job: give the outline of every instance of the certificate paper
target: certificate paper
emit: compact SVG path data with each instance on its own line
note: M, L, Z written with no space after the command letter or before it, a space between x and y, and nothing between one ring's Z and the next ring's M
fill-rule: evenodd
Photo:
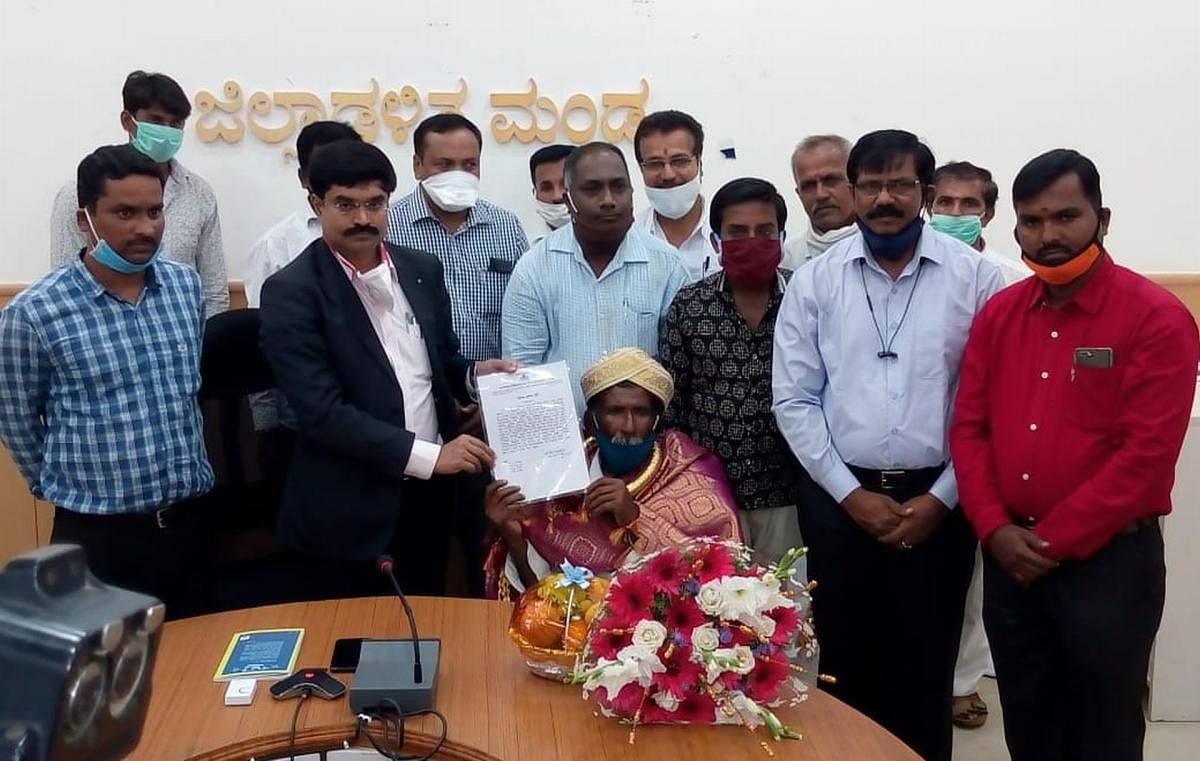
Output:
M590 480L566 362L556 362L551 364L522 368L513 373L495 373L477 378L477 387L485 430L496 457L494 476L519 487L527 502L536 502L585 490Z

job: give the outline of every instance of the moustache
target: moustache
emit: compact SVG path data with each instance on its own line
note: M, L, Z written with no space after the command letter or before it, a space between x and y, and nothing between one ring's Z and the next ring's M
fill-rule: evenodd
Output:
M1040 259L1053 254L1064 254L1068 256L1075 252L1068 248L1058 244L1048 244L1039 248L1036 253L1035 258Z
M905 216L904 212L896 206L890 205L884 205L872 209L867 213L866 218L870 220L889 217L902 218Z
M641 444L645 441L645 437L629 435L618 433L611 437L614 444L632 446Z
M361 233L368 233L374 235L379 235L379 229L371 225L356 225L345 230L343 235L348 236L355 235Z
M127 247L132 247L147 246L155 249L159 245L159 240L149 236L137 236L129 240L126 244Z

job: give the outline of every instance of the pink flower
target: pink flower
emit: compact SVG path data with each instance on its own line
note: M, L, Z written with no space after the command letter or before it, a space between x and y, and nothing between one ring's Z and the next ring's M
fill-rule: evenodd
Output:
M764 612L766 616L774 620L776 624L775 631L769 640L774 644L780 646L786 645L799 629L800 619L798 610L793 606L781 606Z
M733 558L728 548L719 544L706 544L699 552L692 565L698 581L702 584L711 580L731 575L735 572Z
M673 597L664 612L662 622L670 631L682 633L686 640L690 641L692 631L695 627L703 625L707 622L706 616L691 597Z
M610 627L608 619L594 623L594 632L589 643L590 650L593 656L606 658L611 660L616 658L617 653L632 642L631 634L625 631L623 627Z
M681 554L675 550L668 549L660 552L648 561L643 571L638 575L645 575L654 590L669 594L677 594L688 575L688 568L683 562Z
M609 706L614 710L631 717L635 714L642 701L644 689L635 682L625 685L619 692L616 697L608 701Z
M687 692L695 690L697 683L704 674L704 668L699 664L691 661L692 648L687 645L674 647L670 657L661 659L666 668L664 672L655 674L651 683L653 687L670 692L678 698L683 698Z
M787 659L781 655L757 659L755 667L745 678L746 686L745 694L757 702L769 702L777 697L780 686L788 675L790 670Z
M693 723L713 723L715 719L716 703L706 692L690 691L684 695L674 716L675 720Z
M608 594L608 606L615 615L627 621L636 621L650 617L650 608L654 601L654 591L648 578L642 573L622 576L610 586Z

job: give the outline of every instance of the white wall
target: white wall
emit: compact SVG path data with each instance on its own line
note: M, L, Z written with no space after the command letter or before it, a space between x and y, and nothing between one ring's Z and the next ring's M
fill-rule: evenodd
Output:
M0 143L4 180L0 185L0 282L28 281L45 270L50 200L84 155L98 144L121 141L119 87L131 69L162 70L177 78L191 96L235 79L248 95L256 90L308 90L327 98L330 90L363 90L376 77L385 91L410 82L422 91L450 89L462 75L471 91L463 110L486 130L491 116L488 92L522 90L530 76L561 106L569 94L633 91L642 76L651 82L648 110L675 107L694 113L709 133L705 181L710 193L733 176L758 175L774 181L790 200L795 236L804 228L787 161L795 141L809 133L834 131L853 138L874 128L903 127L926 137L939 161L965 158L993 169L1002 188L1001 212L989 237L1013 250L1007 188L1020 164L1049 147L1074 146L1097 161L1114 218L1109 244L1118 259L1144 271L1200 270L1200 227L1195 222L1200 173L1200 24L1196 0L1121 2L1026 0L826 3L672 0L453 2L331 2L327 0L91 3L60 0L0 1ZM230 278L240 278L248 247L265 227L304 201L281 149L248 136L236 145L200 143L192 120L180 159L211 182L220 200ZM539 229L530 199L526 158L538 145L498 144L485 134L482 183L485 195L519 213L531 231ZM411 142L399 146L383 131L376 141L395 160L404 193L411 188ZM725 161L715 148L722 137L735 140L739 158Z

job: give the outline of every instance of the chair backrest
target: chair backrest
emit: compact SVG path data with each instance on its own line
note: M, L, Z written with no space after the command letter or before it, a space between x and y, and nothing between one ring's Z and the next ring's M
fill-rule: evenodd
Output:
M246 308L227 311L213 316L206 322L200 362L201 377L200 398L240 397L272 388L274 384L272 372L259 347L259 317L257 309Z

